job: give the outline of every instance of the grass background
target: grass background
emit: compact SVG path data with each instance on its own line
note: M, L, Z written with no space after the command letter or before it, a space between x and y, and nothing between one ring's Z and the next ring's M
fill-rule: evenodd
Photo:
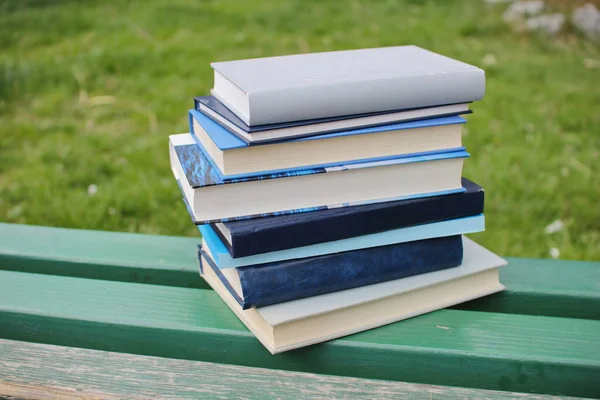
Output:
M213 81L209 61L308 52L407 44L415 44L485 68L487 76L487 91L484 101L474 103L463 141L473 156L466 162L465 175L486 188L487 231L472 238L504 256L549 257L549 248L557 248L564 259L600 259L600 50L568 25L557 38L515 33L501 21L504 5L489 6L480 1L244 1L147 0L143 1L0 1L0 219L6 222L177 235L198 235L188 217L168 164L167 135L187 131L186 110L192 106L192 96L208 93ZM561 231L547 235L545 227L559 218L565 225ZM552 2L551 9L564 10L582 2Z

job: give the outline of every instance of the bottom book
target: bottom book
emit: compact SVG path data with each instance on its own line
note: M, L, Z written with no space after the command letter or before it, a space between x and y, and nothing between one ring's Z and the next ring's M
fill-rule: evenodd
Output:
M274 354L337 338L405 319L501 291L505 288L499 281L499 267L506 265L506 261L466 237L463 237L464 256L462 264L458 267L390 281L258 308L243 310L206 261L207 254L203 253L200 266L200 274L269 351Z

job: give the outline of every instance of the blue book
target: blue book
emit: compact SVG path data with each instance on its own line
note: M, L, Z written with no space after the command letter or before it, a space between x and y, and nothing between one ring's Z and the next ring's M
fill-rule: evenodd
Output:
M286 249L243 257L233 258L217 233L208 225L202 225L198 228L212 256L214 263L219 269L236 268L252 265L257 265L280 261L298 259L369 248L440 237L480 232L485 230L485 224L484 215L480 215L395 229L351 238L332 241L300 247Z
M210 267L230 293L243 309L266 306L315 296L441 270L459 266L463 257L462 236L451 236L417 241L306 258L222 270L217 267L207 245L199 248L199 258L204 257Z
M202 113L195 110L189 110L190 131L203 152L220 172L223 179L233 179L314 168L330 167L361 162L373 162L393 159L404 156L432 155L452 151L464 151L462 144L462 125L467 121L459 116L444 117L350 130L277 142L251 145L242 140Z
M455 151L430 155L396 158L383 161L351 164L327 168L322 167L255 177L225 180L211 164L189 134L170 135L170 157L172 171L179 184L194 222L205 223L288 214L397 200L463 192L461 177L463 160L470 155L464 151Z
M396 229L476 216L484 213L484 188L462 177L464 192L444 195L323 210L312 212L224 222L212 224L211 227L218 235L231 256L235 259L294 248L347 239Z
M421 108L416 108L331 117L262 125L249 126L217 99L211 96L194 97L194 107L248 144L252 144L284 140L294 138L320 135L326 133L349 130L437 117L452 116L471 113L468 107L468 103L452 104Z

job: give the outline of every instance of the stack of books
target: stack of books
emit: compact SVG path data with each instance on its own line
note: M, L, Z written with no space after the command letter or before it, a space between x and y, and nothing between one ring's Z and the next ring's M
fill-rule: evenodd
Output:
M170 162L190 215L203 236L198 251L201 275L272 354L380 326L500 291L498 269L505 261L462 235L484 230L484 193L482 187L462 177L463 161L470 156L462 145L463 114L469 113L469 103L484 97L485 75L481 69L414 46L380 48L297 55L212 63L215 82L210 96L195 98L195 108L189 111L190 133L170 136Z

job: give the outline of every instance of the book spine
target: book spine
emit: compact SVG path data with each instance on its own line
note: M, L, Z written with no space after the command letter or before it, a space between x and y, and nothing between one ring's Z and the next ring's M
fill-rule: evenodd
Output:
M463 254L462 239L460 235L423 240L306 258L237 268L244 297L242 303L242 308L260 307L319 295L440 270L455 267L462 263Z
M485 72L479 68L471 70L446 73L385 78L360 82L321 83L252 92L248 95L250 114L246 123L251 126L355 114L433 106L446 104L465 103L482 99L485 92Z
M201 263L203 252L202 247L201 245L197 245L197 254L198 264L199 274L202 276L204 273L203 269L202 262Z
M231 255L235 258L344 239L400 228L478 215L484 213L484 190L478 190L464 193L401 201L376 205L357 206L318 211L310 218L299 215L284 218L273 217L257 220L241 229L231 229Z

